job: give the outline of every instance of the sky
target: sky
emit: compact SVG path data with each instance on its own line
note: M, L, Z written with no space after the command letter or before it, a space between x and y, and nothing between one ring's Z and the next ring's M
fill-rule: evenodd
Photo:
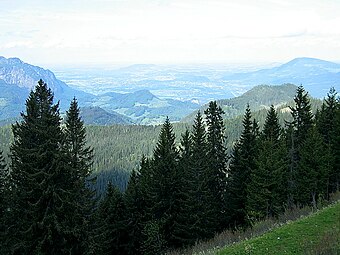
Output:
M148 63L161 64L195 64L210 63L214 64L243 63L260 63L285 62L297 57L313 57L333 61L340 61L340 0L241 0L234 1L226 0L78 0L0 0L0 55L7 57L18 57L27 62L38 65L59 66L103 65Z

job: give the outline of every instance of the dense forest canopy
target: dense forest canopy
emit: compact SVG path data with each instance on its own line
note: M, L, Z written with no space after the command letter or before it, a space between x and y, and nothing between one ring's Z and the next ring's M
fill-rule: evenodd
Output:
M151 127L135 126L85 127L81 118L77 99L73 99L63 121L59 112L59 103L54 103L53 93L41 79L26 101L26 110L21 115L21 119L9 128L1 129L2 145L10 144L9 149L0 152L0 237L2 254L161 254L170 250L188 247L200 240L206 240L226 229L246 229L259 220L277 217L287 209L306 206L317 208L318 204L328 200L331 193L340 190L340 103L335 90L332 88L319 109L302 86L298 86L293 103L276 108L272 105L267 111L263 110L253 113L247 103L243 117L227 121L223 120L224 110L213 100L203 112L198 111L192 124L172 124L168 117L162 126ZM121 157L131 163L126 165L120 162ZM111 158L109 150L117 152Z

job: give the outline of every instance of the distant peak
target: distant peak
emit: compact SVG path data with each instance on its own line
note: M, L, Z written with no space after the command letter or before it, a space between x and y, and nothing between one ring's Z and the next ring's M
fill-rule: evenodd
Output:
M300 58L295 58L292 60L286 63L287 65L290 64L290 65L297 64L304 64L321 63L330 63L334 64L332 62L320 59L307 57L298 57Z
M16 57L12 57L14 58L8 58L9 61L23 63L23 61Z

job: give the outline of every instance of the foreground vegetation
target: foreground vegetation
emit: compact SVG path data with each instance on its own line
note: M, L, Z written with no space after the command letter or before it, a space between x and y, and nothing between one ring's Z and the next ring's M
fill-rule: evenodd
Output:
M235 244L216 252L216 254L224 255L251 254L257 255L268 254L328 254L328 255L340 253L340 203L338 202L311 215L273 230L261 236Z
M330 252L340 241L340 224L340 191L331 195L330 200L327 204L319 204L317 209L307 206L301 208L295 207L287 210L282 214L275 218L270 218L256 222L251 228L234 230L225 230L217 235L213 238L206 241L202 241L187 249L175 250L166 254L171 255L186 255L193 254L197 255L230 254L253 254L251 249L258 250L255 244L259 238L262 240L265 236L269 235L282 227L287 225L292 226L299 220L304 219L308 216L308 221L312 224L315 213L320 214L319 218L322 218L324 213L328 208L335 207L334 212L336 213L331 216L332 225L323 236L321 232L315 234L323 237L319 238L320 242L300 242L300 246L303 246L305 252L295 253L292 254L307 254L311 255L318 254L339 254ZM274 249L272 253L268 253L272 246L271 242L264 242L267 250L259 254L277 254ZM302 239L301 236L293 236L289 231L289 239L298 240ZM328 224L324 224L320 227L324 227ZM327 223L331 222L327 220Z

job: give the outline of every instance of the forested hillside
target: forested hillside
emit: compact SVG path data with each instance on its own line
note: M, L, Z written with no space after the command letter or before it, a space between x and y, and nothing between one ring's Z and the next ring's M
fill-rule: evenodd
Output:
M224 230L247 229L260 220L277 217L288 208L308 206L315 208L324 201L329 200L330 194L339 191L340 185L340 103L335 90L331 89L321 107L314 114L309 96L302 86L298 87L292 104L279 110L272 105L265 114L259 112L257 117L265 116L261 126L247 103L240 130L229 134L241 133L228 149L226 126L223 118L224 110L214 101L210 102L207 109L196 114L193 124L186 127L179 125L175 129L168 117L161 127L126 126L105 127L93 127L92 133L87 131L81 118L77 100L73 99L63 121L59 112L59 105L54 103L52 90L41 79L26 101L26 108L18 122L11 127L1 131L2 137L12 137L9 149L10 161L6 162L0 152L0 240L2 244L0 254L163 254L174 249L189 247L199 241L208 239ZM103 151L117 151L118 143L123 143L116 160L123 157L131 161L141 159L139 164L129 165L133 170L129 179L99 170L99 166L110 165L110 156ZM134 149L123 150L127 143L117 138L125 136L129 138L131 148L139 144L137 153ZM280 111L291 116L281 125L278 115ZM93 171L93 164L101 174L96 179ZM101 199L96 199L98 191L103 193ZM151 139L152 135L159 132L158 136ZM91 145L95 140L97 147ZM128 181L127 186L121 184Z

